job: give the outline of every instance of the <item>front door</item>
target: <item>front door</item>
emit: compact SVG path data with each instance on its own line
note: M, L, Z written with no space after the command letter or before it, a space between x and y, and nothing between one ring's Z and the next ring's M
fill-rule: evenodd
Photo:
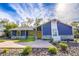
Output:
M26 31L26 39L28 36L28 31Z
M42 38L42 34L41 31L37 31L37 38L40 39Z

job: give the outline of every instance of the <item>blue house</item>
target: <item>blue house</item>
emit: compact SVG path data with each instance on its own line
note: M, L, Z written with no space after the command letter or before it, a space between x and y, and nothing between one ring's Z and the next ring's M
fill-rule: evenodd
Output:
M42 25L41 26L42 39L54 39L54 41L58 41L69 40L73 40L74 39L73 30L72 26L65 24L55 19L52 20Z
M48 40L53 39L55 40L53 41L57 41L68 40L73 40L74 39L73 30L72 26L65 24L55 19L52 20L37 27L37 37L40 39L50 39ZM30 32L33 32L32 35L34 35L34 29L35 28L13 28L15 29L11 29L11 38L27 38L28 37ZM21 32L19 34L16 32ZM41 35L40 37L38 36ZM39 35L38 33L39 31Z

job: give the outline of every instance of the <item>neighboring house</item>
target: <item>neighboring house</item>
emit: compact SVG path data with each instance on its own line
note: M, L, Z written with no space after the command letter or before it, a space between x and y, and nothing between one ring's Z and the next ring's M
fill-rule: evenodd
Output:
M52 20L46 23L41 25L38 27L37 28L37 37L41 39L54 39L54 41L68 40L73 40L74 39L73 30L72 26L65 24L55 19ZM25 38L29 36L27 33L30 33L27 31L34 31L34 30L32 27L31 29L29 28L24 29L26 28L14 28L16 29L11 29L11 38L20 37L18 38ZM18 37L17 33L16 35L16 31L20 31L21 33L21 35L20 33ZM40 36L39 37L39 35L40 35Z
M29 36L34 36L34 35L30 33L33 33L34 29L33 31L33 28L31 28L19 27L20 28L16 28L10 29L11 33L11 38L14 39L18 38L23 39L27 38Z
M0 36L6 35L5 34L4 30L5 28L3 24L0 24Z

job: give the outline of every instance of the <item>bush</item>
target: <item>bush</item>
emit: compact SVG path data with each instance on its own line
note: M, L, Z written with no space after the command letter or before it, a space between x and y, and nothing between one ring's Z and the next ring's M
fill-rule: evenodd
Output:
M61 46L61 50L66 51L68 47L68 45L66 43L62 42L60 43L59 44L60 48Z
M28 46L24 48L22 53L20 54L24 56L26 55L29 55L32 51L32 47Z
M52 54L57 54L58 50L57 47L53 46L49 47L48 48L48 52L50 52Z
M2 52L5 56L9 50L10 49L4 48Z
M7 53L9 50L10 49L4 48L3 51L3 53Z
M50 39L50 43L53 43L53 39Z
M78 39L74 39L74 40L77 44L79 40Z

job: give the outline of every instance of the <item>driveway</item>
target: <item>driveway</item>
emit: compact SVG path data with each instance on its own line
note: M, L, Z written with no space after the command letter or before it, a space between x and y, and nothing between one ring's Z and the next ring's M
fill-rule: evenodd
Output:
M36 40L33 42L22 42L18 43L19 45L28 46L34 47L37 48L47 48L48 46L52 46L52 44L47 41L43 40Z
M37 48L48 48L46 47L51 46L53 45L48 42L49 41L42 40L37 40L33 42L23 42L15 43L12 41L8 41L0 43L0 48L5 47L13 47L11 48L15 47L18 48L22 48L26 46L30 46L34 48L34 47Z
M0 48L7 47L13 48L13 47L17 48L21 48L25 46L17 44L12 41L8 41L0 43Z

